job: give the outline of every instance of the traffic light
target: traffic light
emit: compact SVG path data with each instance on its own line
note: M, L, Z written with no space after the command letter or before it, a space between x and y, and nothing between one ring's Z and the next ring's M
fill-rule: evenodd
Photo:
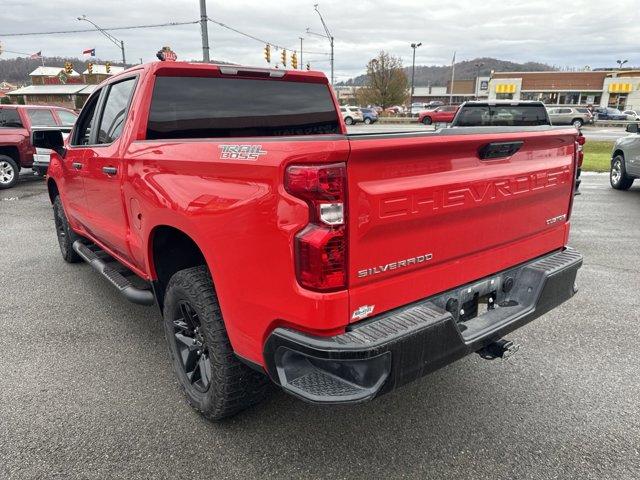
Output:
M297 52L294 51L291 56L291 66L293 69L297 69L298 67Z
M110 73L111 69L111 66L110 62L107 61L105 64L105 67L106 73Z
M264 57L267 62L270 63L271 57L271 53L270 48L271 48L269 44L266 44L264 50Z
M93 62L89 62L87 66L88 73L91 74L93 73L93 66L94 66Z
M283 49L281 55L281 61L284 67L285 66L286 68L286 62L287 58L286 49Z
M73 70L73 65L72 63L67 61L64 65L64 70L66 74L71 74Z

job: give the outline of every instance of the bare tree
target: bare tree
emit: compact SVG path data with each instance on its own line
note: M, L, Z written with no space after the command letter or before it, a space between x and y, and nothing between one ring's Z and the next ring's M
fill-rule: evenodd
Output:
M376 58L369 61L367 65L367 74L366 85L358 91L357 99L361 105L375 105L385 108L395 105L404 104L408 97L409 83L406 75L402 67L402 62L399 57L395 57L384 51L381 51Z

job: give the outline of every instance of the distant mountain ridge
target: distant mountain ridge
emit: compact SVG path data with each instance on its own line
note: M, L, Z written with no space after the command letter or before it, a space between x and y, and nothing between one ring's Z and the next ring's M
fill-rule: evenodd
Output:
M474 66L480 63L484 64L479 70L480 76L488 76L492 71L511 72L536 71L548 71L557 70L558 68L543 63L533 62L518 63L487 57L456 62L455 67L455 80L474 79L478 73L478 69ZM416 65L415 72L415 86L446 86L447 82L451 80L451 65L431 66ZM364 85L366 80L366 75L363 74L343 82L336 85L357 86ZM409 79L411 75L411 66L405 66L404 69Z

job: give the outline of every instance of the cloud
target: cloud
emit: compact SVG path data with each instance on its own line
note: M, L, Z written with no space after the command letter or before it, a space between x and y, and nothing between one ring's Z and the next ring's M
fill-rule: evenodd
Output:
M539 61L561 66L612 67L618 58L629 59L630 65L640 65L637 37L640 14L636 0L616 0L613 4L596 0L535 0L515 2L500 0L394 0L316 0L335 39L335 59L336 79L343 80L361 73L367 61L383 48L402 58L406 65L411 61L410 42L423 42L416 55L416 64L448 64L455 49L459 60L488 56L520 62ZM99 58L115 60L120 58L119 49L98 32L45 36L3 37L2 33L76 29L90 26L75 19L84 13L103 27L197 20L199 16L198 0L180 0L169 2L111 0L87 4L85 0L28 1L2 6L7 0L0 0L3 21L0 27L0 37L5 49L29 53L41 50L45 56L80 56L82 50L95 47ZM317 32L323 31L312 1L280 0L253 1L239 0L221 2L208 0L209 17L272 43L298 49L301 35L305 37L304 49L318 53L305 55L302 60L311 62L313 68L329 72L329 57L320 53L329 51L328 41L304 34L307 27ZM181 59L201 59L200 26L192 25L111 32L125 42L127 61L132 62L154 60L156 51L163 45L170 45ZM216 25L208 24L212 58L263 67L262 44Z

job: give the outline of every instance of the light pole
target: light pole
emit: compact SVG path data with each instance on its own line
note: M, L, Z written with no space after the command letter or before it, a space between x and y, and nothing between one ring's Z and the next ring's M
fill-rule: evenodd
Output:
M334 83L334 38L330 32L318 8L318 4L314 4L314 9L318 14L320 18L323 27L325 31L325 34L321 34L313 32L308 28L306 30L307 34L315 35L320 37L327 38L330 42L330 50L331 78L331 82L332 88Z
M77 20L82 21L86 21L91 24L101 33L106 37L113 43L121 49L123 67L124 65L126 68L126 62L124 45L124 41L118 39L100 27L85 15L80 16L82 17L77 17Z
M473 65L476 67L476 93L475 91L476 97L476 101L479 97L479 78L480 70L484 65L484 63L480 62Z
M412 110L414 91L415 66L416 49L422 45L421 41L420 43L411 43L411 47L413 51L412 58L412 63L411 86L410 97L409 112L409 116L413 115L412 114Z
M622 69L622 66L627 63L628 63L628 60L626 59L624 60L617 60L616 62L618 65L618 69Z

